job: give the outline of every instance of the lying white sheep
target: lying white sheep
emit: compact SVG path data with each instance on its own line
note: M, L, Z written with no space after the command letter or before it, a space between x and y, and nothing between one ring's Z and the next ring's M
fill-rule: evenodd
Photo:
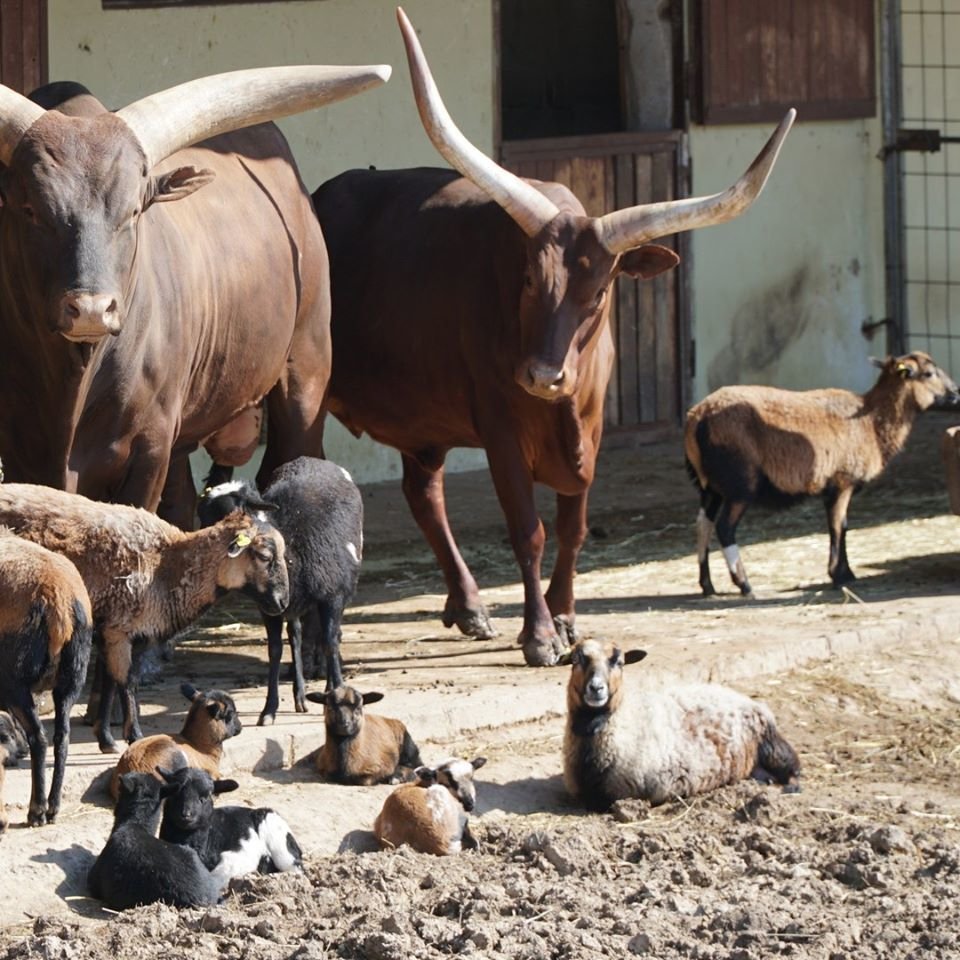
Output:
M641 798L655 805L677 797L688 797L753 776L761 781L795 785L800 763L793 748L778 733L768 707L729 688L714 684L680 685L661 690L632 690L625 695L622 666L642 660L647 654L640 650L623 653L614 644L586 641L574 648L567 698L568 710L564 743L564 779L569 792L591 810L606 810L616 799Z

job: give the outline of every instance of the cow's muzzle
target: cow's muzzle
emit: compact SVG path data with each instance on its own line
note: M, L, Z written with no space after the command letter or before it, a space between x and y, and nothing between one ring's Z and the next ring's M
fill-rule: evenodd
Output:
M57 330L66 338L74 342L96 342L108 335L117 336L123 327L118 295L108 293L104 294L80 292L70 292L62 297L60 315Z
M516 378L519 385L532 395L545 400L558 400L570 395L573 381L564 367L533 361L520 366Z

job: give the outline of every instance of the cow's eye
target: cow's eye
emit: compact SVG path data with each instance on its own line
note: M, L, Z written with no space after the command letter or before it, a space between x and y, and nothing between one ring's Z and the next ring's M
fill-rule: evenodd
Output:
M532 292L535 287L535 281L533 275L529 270L525 274L524 280L525 290Z
M33 207L29 204L23 204L22 209L24 217L34 224L39 223Z

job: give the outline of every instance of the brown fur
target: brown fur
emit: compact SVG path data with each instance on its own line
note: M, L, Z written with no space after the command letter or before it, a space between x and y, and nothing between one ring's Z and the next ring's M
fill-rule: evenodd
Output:
M157 772L158 766L168 771L184 766L205 770L214 780L220 779L220 763L223 753L223 742L237 733L224 722L223 716L228 710L235 718L235 707L232 700L228 704L214 694L196 692L180 733L176 735L159 734L141 739L130 745L121 757L111 776L110 793L115 802L119 798L121 775L130 772L150 773L158 779L163 779ZM217 716L211 715L210 706L218 707Z

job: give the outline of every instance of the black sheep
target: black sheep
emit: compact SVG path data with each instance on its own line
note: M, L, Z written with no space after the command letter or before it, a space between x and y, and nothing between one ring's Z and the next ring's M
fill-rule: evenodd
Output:
M303 456L277 468L261 495L250 481L231 481L206 489L197 509L202 524L207 526L240 507L253 517L269 511L271 521L284 537L290 585L290 601L283 615L263 615L267 633L270 667L267 700L257 724L274 721L279 704L279 677L283 643L281 627L286 620L293 659L295 711L305 712L304 675L311 679L326 676L328 690L342 685L342 669L339 651L341 619L346 606L355 593L362 554L363 504L361 494L347 471L332 462Z

